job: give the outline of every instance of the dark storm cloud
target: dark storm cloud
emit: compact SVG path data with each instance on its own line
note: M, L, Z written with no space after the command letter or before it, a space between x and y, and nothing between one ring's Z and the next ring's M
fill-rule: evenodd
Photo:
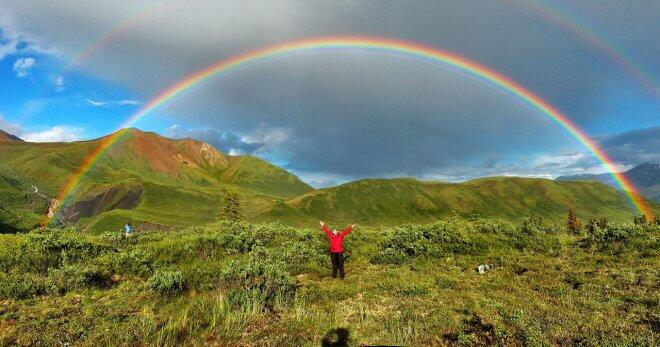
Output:
M601 147L616 161L628 165L638 165L647 162L656 163L660 163L660 127L653 127L651 128L639 129L619 134L606 136L597 139Z
M431 66L422 66L379 57L360 58L322 57L311 62L300 61L277 64L277 71L259 68L217 81L224 97L214 100L209 88L199 96L211 101L205 105L211 109L225 109L219 115L207 116L206 123L232 124L233 128L249 133L251 124L265 124L289 128L293 135L279 146L293 154L290 164L292 169L330 172L353 176L376 175L417 175L432 168L474 161L486 156L490 160L498 154L523 150L541 150L544 145L562 134L536 114L482 85ZM204 109L198 108L191 99L178 104L173 111L205 114ZM374 93L376 87L381 93Z
M469 177L492 174L547 174L553 170L588 170L594 163L588 154L579 159L570 155L582 151L578 144L537 113L498 90L440 67L397 58L358 54L331 54L296 58L259 65L216 79L188 93L160 112L178 125L190 121L218 130L185 135L201 138L226 151L232 147L249 153L266 152L287 158L289 168L323 183L368 176ZM371 35L410 40L456 52L499 71L556 105L580 126L597 128L603 120L603 100L608 100L613 88L623 87L647 97L619 65L567 29L561 28L519 5L527 0L505 1L288 1L201 1L197 2L169 1L122 32L83 64L82 70L134 90L140 100L147 100L184 76L207 65L268 44L309 37L339 35ZM151 2L121 2L30 1L0 2L17 26L41 34L65 56L73 55L130 14L150 6ZM634 58L652 76L659 76L658 2L583 1L578 4L560 2L548 6L567 9ZM624 114L634 123L633 116L657 122L657 106L630 110L629 104L606 105L609 112ZM287 129L277 142L242 141L264 129ZM627 154L614 156L627 163Z

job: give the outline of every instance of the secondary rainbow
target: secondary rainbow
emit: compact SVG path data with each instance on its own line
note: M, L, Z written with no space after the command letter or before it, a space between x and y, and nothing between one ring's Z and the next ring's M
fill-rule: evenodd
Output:
M123 18L114 25L110 29L105 31L81 50L72 58L69 61L63 72L66 72L81 66L87 60L105 47L116 41L120 36L124 34L130 29L141 23L146 18L162 8L164 3L159 1L143 7L131 14Z
M660 96L660 89L652 74L646 70L628 54L623 50L613 44L612 41L607 39L605 35L599 34L595 29L588 25L583 21L578 20L574 15L556 5L536 0L508 0L508 1L526 9L538 16L570 33L589 45L591 47L599 51L617 65L631 77L653 97L657 100Z
M255 50L227 59L223 59L185 77L162 92L145 104L119 128L126 129L187 91L212 77L222 75L250 65L266 62L274 59L313 53L334 53L352 50L363 52L390 55L437 63L467 74L502 90L522 101L561 127L592 153L611 174L615 181L626 193L637 210L648 217L652 215L650 210L633 185L625 176L617 172L614 164L607 154L567 117L554 107L536 95L500 73L459 55L433 47L411 42L375 37L329 37L315 38L284 43ZM120 130L114 134L103 139L100 145L89 155L62 188L57 200L61 202L66 201L85 175L111 146L125 134L126 130ZM59 203L50 215L48 221L57 216L63 204Z

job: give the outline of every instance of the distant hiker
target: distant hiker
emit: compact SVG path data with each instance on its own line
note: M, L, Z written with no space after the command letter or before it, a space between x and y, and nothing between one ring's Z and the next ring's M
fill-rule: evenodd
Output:
M344 268L343 243L344 237L348 235L352 230L355 226L355 224L350 226L345 229L340 233L335 229L331 230L327 227L323 221L320 221L321 228L326 234L328 238L332 267L332 277L335 278L337 277L337 271L339 271L340 278L344 279L345 275Z
M133 231L133 228L130 222L128 222L124 227L124 234L125 236L129 236Z

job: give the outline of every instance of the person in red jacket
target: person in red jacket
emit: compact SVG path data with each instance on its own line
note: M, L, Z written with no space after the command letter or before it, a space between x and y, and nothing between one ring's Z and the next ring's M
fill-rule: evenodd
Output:
M326 234L328 238L332 267L332 277L336 278L338 270L341 279L344 279L345 274L344 269L343 244L343 239L352 231L356 224L350 226L345 229L340 233L335 229L331 230L327 227L323 221L320 221L321 228Z

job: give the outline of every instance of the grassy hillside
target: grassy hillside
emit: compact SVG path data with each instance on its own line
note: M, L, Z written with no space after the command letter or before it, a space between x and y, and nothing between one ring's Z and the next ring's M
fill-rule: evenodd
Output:
M654 164L648 162L637 166L623 173L639 191L642 196L649 200L660 202L660 164ZM565 176L561 176L556 179L559 181L599 181L614 187L618 188L618 186L610 174L582 174L584 175Z
M539 216L551 219L563 218L568 208L573 208L583 218L603 216L623 220L632 217L632 212L625 197L615 189L599 182L559 182L543 179L501 177L480 179L457 184L418 181L413 179L393 179L385 180L367 179L309 193L278 205L261 218L285 221L292 220L301 224L320 219L331 219L341 224L358 223L370 225L388 225L406 222L427 222L454 214L469 217L495 217L517 220L527 216Z
M77 223L88 229L101 230L112 225L115 229L127 221L159 225L180 227L207 223L216 217L222 192L229 187L239 188L246 198L244 206L248 214L261 213L277 200L309 191L310 187L289 173L257 158L226 156L209 145L193 140L171 140L152 133L131 129L94 166L77 187L69 201L65 201L62 218L66 223ZM47 144L8 142L0 144L0 165L9 169L26 182L39 187L45 196L56 197L59 190L90 153L102 143L100 139L92 141ZM0 186L5 194L10 194L10 190L5 190Z
M517 178L487 178L456 184L417 181L413 179L363 180L316 191L285 170L257 158L248 156L227 156L207 144L189 139L173 140L131 128L93 167L78 184L70 199L61 203L62 209L59 219L68 224L76 224L83 229L97 232L116 230L129 221L143 229L181 227L208 223L216 218L222 195L228 189L238 189L243 197L243 212L250 221L279 221L291 225L308 225L322 219L340 224L393 225L408 223L426 223L451 215L470 217L494 217L517 220L527 216L539 216L551 219L563 218L568 208L573 208L582 219L603 216L616 220L629 220L634 212L621 193L600 183ZM20 180L5 181L0 186L0 194L11 197L18 190L25 191L25 186L36 186L45 197L55 197L71 175L101 143L101 139L92 141L42 144L17 142L0 142L0 166ZM23 203L1 206L32 221L35 209L27 201L18 199ZM5 213L4 224L17 226L18 219ZM22 230L29 223L20 222ZM12 186L14 181L23 185Z
M38 226L42 219L43 214L46 212L50 201L41 194L37 187L30 185L21 178L5 168L0 167L0 233L10 233L22 231L29 231Z
M279 197L292 197L312 191L314 189L285 170L252 156L239 156L231 158L231 163L228 168L224 171L220 177L221 181L234 184L252 190Z
M74 230L55 229L0 237L0 345L147 345L170 346L193 345L279 345L306 346L331 345L342 338L349 345L514 345L654 346L660 341L659 291L660 227L649 225L613 224L578 235L567 235L564 228L529 219L518 224L486 219L468 221L452 218L430 224L381 229L357 228L346 240L346 280L330 279L326 237L318 229L296 229L277 224L256 225L224 223L172 232L143 232L124 240L115 231L100 235L81 234ZM491 267L481 276L475 269L482 263Z

